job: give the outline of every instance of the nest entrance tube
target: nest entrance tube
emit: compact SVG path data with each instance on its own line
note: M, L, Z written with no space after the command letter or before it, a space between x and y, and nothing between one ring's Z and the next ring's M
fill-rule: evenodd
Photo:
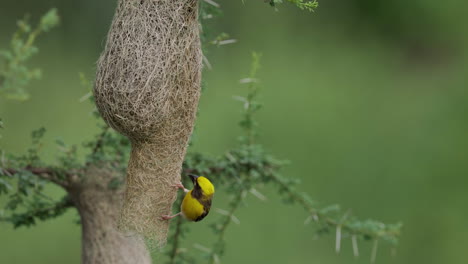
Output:
M107 39L105 48L98 62L94 93L98 109L105 121L112 127L129 138L132 144L131 156L128 164L126 188L120 223L120 227L124 230L139 233L161 245L165 243L168 230L168 222L159 220L160 215L170 214L172 205L176 197L176 189L170 186L180 181L181 169L187 146L193 127L200 94L201 64L202 56L199 37L198 8L198 0L120 0Z

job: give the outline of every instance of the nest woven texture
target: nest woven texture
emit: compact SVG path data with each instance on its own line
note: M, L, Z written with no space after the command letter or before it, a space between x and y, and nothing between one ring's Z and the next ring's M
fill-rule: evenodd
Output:
M155 240L161 245L165 242L168 230L168 222L159 219L162 214L171 214L171 207L176 197L176 189L170 185L180 181L181 168L189 138L192 132L200 93L201 65L202 54L200 48L198 14L198 2L194 0L120 0L113 20L104 51L99 59L94 91L97 106L102 116L110 126L128 137L132 143L132 150L127 172L127 180L124 203L119 226L127 231L133 231Z

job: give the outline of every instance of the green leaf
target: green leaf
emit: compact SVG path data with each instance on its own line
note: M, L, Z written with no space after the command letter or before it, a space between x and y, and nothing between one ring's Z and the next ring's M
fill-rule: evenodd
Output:
M318 7L318 2L315 0L285 0L295 5L302 10L306 10L312 12ZM269 3L272 7L276 7L278 5L276 4L281 4L284 2L281 0L270 0Z
M23 101L28 99L29 95L24 88L33 80L39 79L41 77L41 73L40 69L29 69L26 64L31 57L38 53L38 49L35 45L35 42L38 36L43 32L49 31L53 27L57 25L59 20L56 9L52 9L44 15L35 29L32 29L27 17L17 22L18 29L14 34L10 42L10 48L7 50L0 50L0 96L3 96L8 99Z
M44 15L43 15L40 21L40 27L43 31L47 32L48 31L52 28L58 25L60 19L58 15L57 10L58 9L54 8L50 10Z
M43 127L39 127L41 128L35 130L31 132L31 135L33 143L36 143L40 141L43 137L46 131L47 130Z
M12 188L11 184L4 179L0 178L0 195L3 194L7 194Z

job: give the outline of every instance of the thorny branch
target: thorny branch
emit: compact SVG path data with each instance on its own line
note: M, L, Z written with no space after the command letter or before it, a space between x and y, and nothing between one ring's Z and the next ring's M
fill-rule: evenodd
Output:
M396 240L400 233L398 228L383 228L375 232L365 229L361 228L357 228L345 221L346 217L343 217L341 221L334 219L330 217L325 213L318 209L314 207L312 203L299 194L292 186L276 175L272 173L271 177L274 182L279 185L282 190L286 191L288 196L294 201L298 202L310 215L317 223L321 223L331 227L346 231L351 234L355 236L360 236L364 238L371 239L387 238L388 239Z
M65 196L63 199L50 206L38 208L34 210L27 211L23 213L15 214L9 217L0 216L0 221L7 222L12 222L15 228L16 228L22 225L30 225L35 223L34 219L37 218L41 220L44 220L55 217L62 214L66 209L76 206L75 205L72 200L69 196ZM31 219L28 221L24 221L24 219ZM30 224L24 224L25 222Z
M182 232L182 228L183 220L181 217L177 217L176 221L174 234L172 236L172 240L170 252L169 257L169 263L171 264L175 264L176 262L176 258L179 253L180 247L179 249L179 244ZM180 198L177 204L177 207L180 207L181 203L181 199ZM179 198L183 196L179 195Z
M75 182L78 175L73 173L69 172L64 173L65 177L61 177L62 174L55 170L51 168L35 167L26 166L26 167L18 169L12 168L0 168L0 172L3 171L7 175L11 177L16 174L22 171L28 171L42 179L49 181L58 185L65 188L71 186L73 182Z
M245 196L243 192L239 192L234 198L231 202L230 211L226 214L225 219L220 226L215 226L217 233L218 237L215 243L214 244L214 248L211 252L210 257L210 263L213 264L219 263L219 257L217 254L218 252L222 254L224 250L224 236L226 231L234 216L234 212L238 209L242 202L244 196Z
M217 222L213 225L216 238L212 248L199 248L207 253L210 264L219 263L220 259L224 252L225 246L225 233L230 224L234 219L234 213L242 203L246 193L268 183L276 185L279 189L279 194L284 198L285 202L296 202L304 208L309 215L308 220L314 219L318 226L317 235L335 229L337 233L337 252L342 238L348 236L352 237L354 252L357 251L357 238L378 240L383 239L395 244L399 235L400 224L388 225L375 221L369 220L361 221L349 216L349 211L343 216L338 215L339 207L331 206L323 208L317 208L315 203L305 194L300 192L293 187L297 182L296 180L284 178L280 175L279 171L286 162L277 160L266 153L261 145L255 143L258 125L253 116L261 107L260 103L255 100L258 93L256 74L258 68L260 55L254 53L253 58L252 69L248 78L244 79L240 82L248 84L248 94L244 97L237 96L236 99L242 102L244 107L243 118L240 123L245 133L240 139L240 145L236 148L229 151L217 159L212 159L197 153L189 153L185 160L183 173L191 173L207 175L217 183L226 188L225 192L232 194L229 200L229 208ZM173 247L170 256L171 264L176 263L177 253L176 247L180 242L182 234L180 227L182 222L178 219L173 238Z

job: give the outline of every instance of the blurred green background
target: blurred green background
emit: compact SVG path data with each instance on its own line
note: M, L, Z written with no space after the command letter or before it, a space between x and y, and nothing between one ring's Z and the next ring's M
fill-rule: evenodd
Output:
M467 85L468 3L455 0L437 1L433 0L395 1L371 0L322 0L316 12L311 14L285 4L276 11L260 1L237 1L219 1L225 14L211 23L214 31L229 33L239 43L220 47L211 47L207 55L213 67L212 71L205 70L204 77L207 87L202 97L193 150L216 155L235 145L239 133L240 105L231 96L246 94L237 81L248 73L251 50L263 53L261 72L263 109L259 115L261 142L278 158L291 160L291 164L283 171L285 175L302 179L301 189L325 205L339 203L361 218L371 218L391 223L402 221L404 225L401 241L394 255L390 246L380 242L376 263L401 263L450 264L467 263L468 227L468 122ZM50 161L56 156L53 141L58 138L77 145L97 134L96 120L90 115L93 105L77 100L88 91L80 83L78 73L82 72L91 78L115 8L115 0L42 0L3 0L0 5L0 48L7 48L17 19L28 13L35 19L52 7L57 7L62 19L60 27L41 37L38 43L40 51L30 64L43 69L43 79L30 84L31 100L22 103L0 99L0 115L5 121L0 147L11 153L24 153L30 142L30 131L42 126L47 128L43 155ZM341 254L334 254L334 234L315 240L313 225L303 226L306 213L298 206L284 206L269 188L262 190L269 198L265 203L251 196L236 215L241 221L241 225L232 225L227 234L228 247L223 263L369 263L371 243L360 242L360 258L353 258L349 239L344 239ZM9 225L0 224L0 263L80 263L80 228L73 222L79 217L71 210L65 217L39 224L35 227L15 230ZM203 236L216 214L194 225L186 243L187 249L197 253L192 244L211 245L212 236ZM217 192L218 208L223 205L223 193Z

